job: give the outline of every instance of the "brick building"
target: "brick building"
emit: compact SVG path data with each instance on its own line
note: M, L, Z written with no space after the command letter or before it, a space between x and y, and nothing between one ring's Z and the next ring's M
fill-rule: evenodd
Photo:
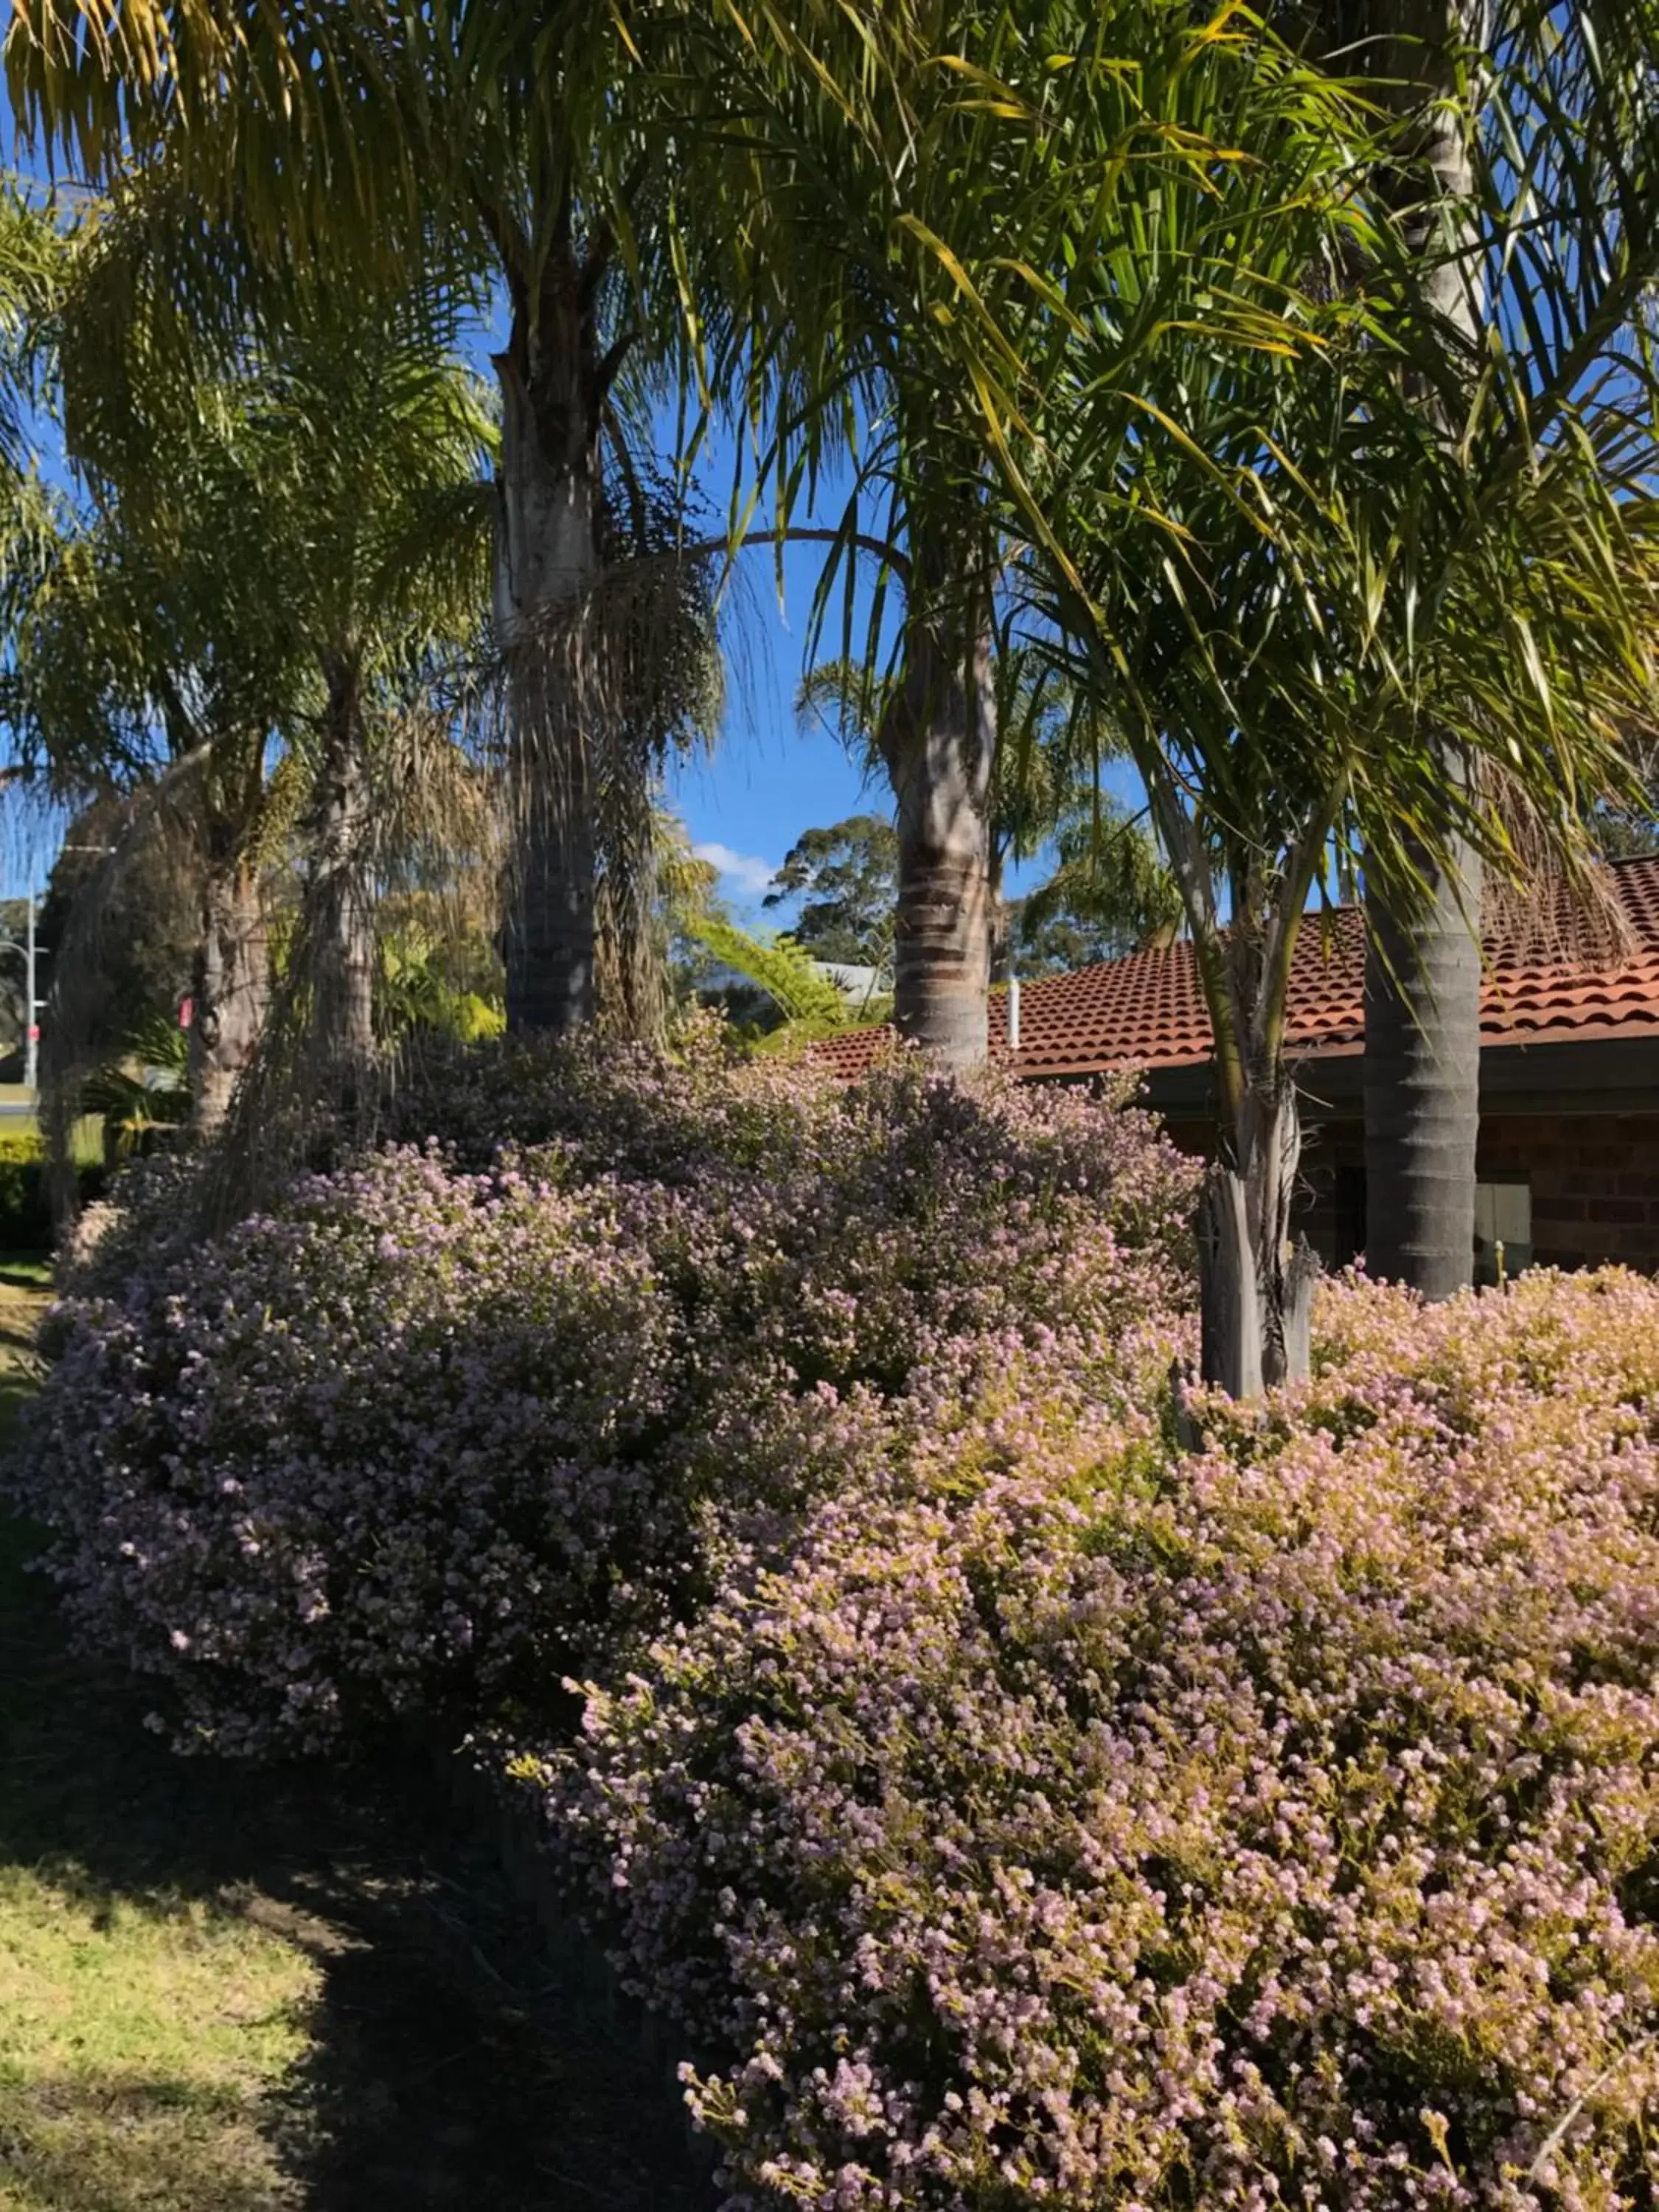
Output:
M1659 857L1615 863L1607 875L1623 926L1589 930L1557 891L1513 902L1486 932L1477 1205L1477 1273L1488 1273L1500 1238L1511 1268L1533 1261L1572 1267L1613 1260L1659 1272ZM1027 1079L1073 1081L1126 1066L1145 1070L1144 1093L1186 1147L1209 1150L1216 1123L1211 1031L1188 945L1180 944L1022 986L1018 1049L1008 1052L1006 995L993 999L993 1056ZM1327 1265L1344 1263L1364 1248L1364 1203L1361 1088L1364 936L1359 914L1347 908L1307 922L1298 941L1289 1004L1290 1054L1297 1072L1304 1125L1302 1222ZM827 1041L819 1052L849 1075L868 1062L884 1033L865 1030Z

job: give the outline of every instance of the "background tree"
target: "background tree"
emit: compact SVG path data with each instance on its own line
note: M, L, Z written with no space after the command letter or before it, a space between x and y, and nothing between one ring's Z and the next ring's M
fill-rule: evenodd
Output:
M1589 827L1596 848L1607 860L1617 860L1650 855L1659 851L1659 744L1650 739L1634 747L1635 788L1626 804L1597 805L1591 812Z
M737 924L719 894L718 870L695 854L683 822L660 805L656 815L658 927L668 942L670 968L681 1013L695 1007L717 1007L738 1031L781 1048L830 1033L859 1018L858 1002L822 972L813 951L789 933L755 933Z
M817 960L891 973L895 902L898 869L898 839L890 823L878 816L866 814L802 832L790 849L762 904L769 910L799 899L799 906L789 934Z
M114 1055L124 1039L158 1017L177 1023L180 1004L190 994L199 926L199 891L193 846L176 837L158 836L134 847L118 876L98 900L100 919L94 955L82 985L82 1030L88 1058L100 1060ZM46 951L42 979L49 985L77 905L126 829L126 803L112 793L74 813L51 870L37 918L37 937Z
M1179 891L1144 823L1101 794L1090 794L1056 824L1052 836L1056 864L1045 880L1008 907L1009 939L1022 975L1055 974L1113 959L1173 938L1182 920Z

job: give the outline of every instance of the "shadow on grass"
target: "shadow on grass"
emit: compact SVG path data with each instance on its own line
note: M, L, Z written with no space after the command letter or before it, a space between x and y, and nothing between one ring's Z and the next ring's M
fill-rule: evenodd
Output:
M264 1929L301 1954L290 2057L267 2088L205 2079L193 2063L150 2075L127 2072L115 2023L112 2063L102 2073L76 2022L73 2069L21 2080L0 2020L0 2206L27 2212L412 2212L489 2206L492 2212L695 2212L713 2197L690 2172L672 2115L588 2003L550 1984L534 1937L481 1852L455 1834L412 1777L318 1770L260 1770L174 1758L143 1726L143 1686L69 1654L47 1585L21 1570L32 1542L16 1525L0 1523L0 1880L31 1883L81 1928L80 1952L139 1918L191 1966L191 1950Z
M33 2111L27 2133L13 2135L0 2124L0 2204L42 2212L155 2212L155 2208L199 2207L204 2212L271 2212L295 2201L260 2130L261 2114L249 2106L172 2079L136 2079L109 2087L65 2076L27 2084Z

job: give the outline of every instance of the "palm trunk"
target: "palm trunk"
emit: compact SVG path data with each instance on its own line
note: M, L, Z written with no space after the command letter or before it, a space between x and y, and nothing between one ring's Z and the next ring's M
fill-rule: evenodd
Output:
M511 774L516 817L507 948L507 1009L509 1029L568 1034L593 1013L595 866L591 764L571 654L555 635L560 615L579 607L599 576L597 521L598 448L603 390L587 290L574 251L553 252L532 282L527 247L514 269L514 313L509 347L495 359L503 400L495 580L496 623L511 665Z
M1481 953L1478 934L1459 907L1459 895L1479 910L1480 878L1479 857L1465 848L1457 871L1432 871L1432 899L1419 915L1402 923L1368 902L1364 1081L1366 1183L1366 1260L1372 1274L1407 1284L1434 1301L1450 1296L1472 1280L1479 1103Z
M1256 864L1241 861L1232 875L1231 925L1222 928L1214 867L1174 776L1157 762L1148 762L1147 781L1152 811L1181 891L1194 942L1194 955L1214 1036L1216 1078L1224 1114L1223 1152L1207 1176L1198 1218L1201 1379L1240 1400L1254 1399L1266 1388L1305 1380L1310 1370L1310 1309L1319 1265L1305 1237L1291 1240L1291 1221L1302 1152L1298 1100L1284 1055L1285 1016L1293 957L1306 899L1329 830L1328 812L1307 823L1279 871L1264 881Z
M902 684L884 723L883 744L896 799L899 859L895 939L895 1019L900 1034L942 1066L966 1073L984 1065L988 1055L988 1005L993 912L990 788L997 730L989 642L982 629L960 651L952 651L923 613L911 618Z
M1469 1284L1473 1269L1475 1160L1479 1117L1480 866L1467 840L1454 839L1438 865L1419 859L1426 894L1407 912L1385 913L1379 899L1368 897L1364 1063L1368 1266L1437 1300ZM1468 36L1460 0L1385 0L1387 22L1400 41L1386 66L1420 104L1424 119L1415 151L1434 181L1434 202L1413 219L1426 259L1420 291L1425 310L1474 348L1483 315L1474 263L1453 250L1468 240L1474 178L1462 120L1446 97L1455 82L1451 45ZM1453 748L1440 743L1437 767L1443 788L1462 791L1468 769ZM1423 403L1440 416L1449 438L1462 430L1439 395L1425 391Z
M372 1081L375 1056L373 1012L374 933L368 851L369 798L355 667L343 665L331 669L325 751L315 813L314 859L304 933L314 1005L313 1024L320 1071L334 1103L349 1115L363 1104Z
M212 862L203 895L203 938L198 951L189 1054L192 1106L191 1127L198 1139L211 1139L222 1128L236 1086L252 1059L264 1026L270 1000L269 948L262 900L254 870L244 859L234 858Z
M1258 1396L1264 1389L1305 1379L1310 1370L1311 1294L1319 1270L1305 1239L1291 1243L1291 1215L1300 1155L1300 1126L1295 1088L1280 1070L1247 1089L1237 1115L1228 1157L1211 1169L1200 1207L1200 1362L1203 1379L1241 1400Z

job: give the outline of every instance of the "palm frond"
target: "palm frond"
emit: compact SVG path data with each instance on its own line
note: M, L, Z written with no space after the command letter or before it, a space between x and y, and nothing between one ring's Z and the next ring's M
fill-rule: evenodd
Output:
M756 985L770 998L788 1022L842 1027L851 1019L847 1000L836 984L820 972L808 954L785 934L766 939L757 937L720 915L688 915L683 925L686 932L726 966Z

